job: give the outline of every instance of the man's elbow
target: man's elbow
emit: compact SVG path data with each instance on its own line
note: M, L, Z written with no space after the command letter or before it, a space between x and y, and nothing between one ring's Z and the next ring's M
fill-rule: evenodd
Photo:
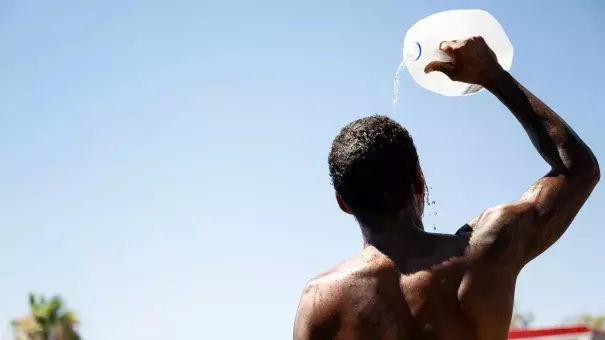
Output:
M579 187L580 185L589 188L591 190L596 186L599 181L601 176L600 171L598 164L595 164L594 166L587 169L577 176L576 181L575 181Z
M593 159L592 163L589 169L588 174L590 180L593 185L596 185L599 181L601 176L599 163L598 162L595 156L593 155L592 159Z
M599 182L601 176L599 164L595 156L591 152L589 157L585 160L581 162L576 162L573 167L568 168L568 176L576 179L578 183L584 183L589 184L593 186Z

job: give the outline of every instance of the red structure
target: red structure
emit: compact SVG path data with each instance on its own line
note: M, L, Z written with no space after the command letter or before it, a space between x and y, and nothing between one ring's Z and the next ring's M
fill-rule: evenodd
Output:
M571 327L564 327L520 330L513 330L509 332L508 340L516 339L549 340L605 340L605 333L600 331L594 330L585 326L573 326Z

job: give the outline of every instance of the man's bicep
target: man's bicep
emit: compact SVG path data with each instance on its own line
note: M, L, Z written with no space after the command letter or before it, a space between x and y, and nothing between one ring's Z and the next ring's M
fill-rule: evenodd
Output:
M546 250L560 238L577 214L594 188L594 183L583 180L577 180L564 175L549 174L539 180L527 190L518 202L489 209L476 219L469 223L474 230L472 241L481 257L490 260L519 269Z
M592 192L598 181L598 177L568 175L551 173L541 179L528 189L519 202L531 206L532 216L531 224L519 227L518 235L526 250L526 256L524 264L532 260L553 245L564 233L571 224Z
M473 231L470 241L469 255L476 260L486 263L490 263L509 268L516 272L523 266L523 260L526 255L526 250L523 243L518 240L529 236L529 230L523 230L523 225L531 224L532 214L531 205L524 203L519 202L515 203L502 205L490 208L485 211L478 217L469 223Z

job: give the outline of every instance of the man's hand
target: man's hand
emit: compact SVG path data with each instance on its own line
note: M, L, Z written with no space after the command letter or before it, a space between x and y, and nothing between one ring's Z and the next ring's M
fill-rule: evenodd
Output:
M496 56L482 37L473 37L468 39L442 42L439 48L453 60L450 62L433 61L426 66L425 73L429 73L435 71L441 72L448 76L451 80L484 86L488 84L502 73L503 69L498 62Z

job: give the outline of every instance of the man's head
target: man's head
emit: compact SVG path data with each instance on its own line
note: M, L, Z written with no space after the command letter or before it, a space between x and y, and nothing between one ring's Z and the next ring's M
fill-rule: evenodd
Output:
M340 207L347 213L351 213L360 219L393 215L403 210L414 208L415 213L421 214L424 207L424 183L416 149L411 137L405 128L388 117L376 115L354 121L342 129L333 142L329 158L330 174Z

